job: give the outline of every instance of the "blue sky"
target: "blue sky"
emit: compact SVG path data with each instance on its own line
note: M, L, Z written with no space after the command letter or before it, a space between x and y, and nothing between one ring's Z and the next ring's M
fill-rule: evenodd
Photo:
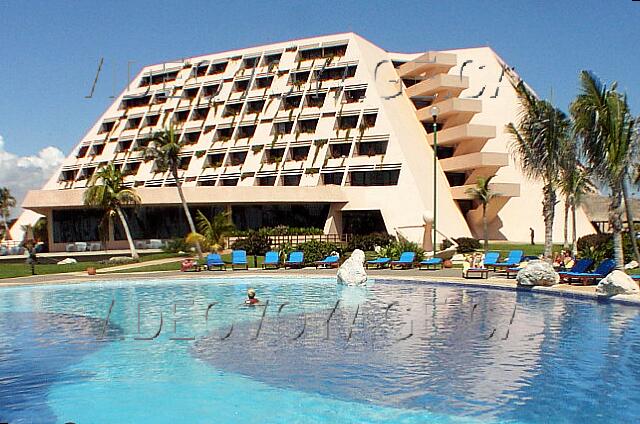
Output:
M640 3L629 0L500 2L466 1L259 1L255 2L175 0L133 1L26 1L5 1L0 4L0 67L3 99L0 103L0 148L18 157L34 155L47 146L56 146L67 154L112 100L108 97L126 86L127 61L134 61L132 75L144 65L183 57L335 32L354 31L387 50L408 52L490 45L542 96L549 98L565 110L577 90L578 71L589 68L605 80L616 80L628 94L634 114L640 114L640 58L638 46L640 41ZM89 93L100 56L106 61L92 100L83 98Z

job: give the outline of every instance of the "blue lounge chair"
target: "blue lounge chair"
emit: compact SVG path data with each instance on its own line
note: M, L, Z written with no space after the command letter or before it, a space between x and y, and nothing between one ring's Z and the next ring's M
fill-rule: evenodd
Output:
M424 260L419 263L419 269L434 269L434 270L438 268L438 265L442 270L443 266L443 259L441 258L434 257Z
M589 258L581 258L583 259L578 259L570 270L560 271L558 272L561 278L568 273L585 273L592 266L594 261Z
M334 255L330 255L320 261L316 261L315 263L316 269L319 267L329 268L338 267L339 263L339 257Z
M288 258L289 259L284 262L284 268L286 269L287 267L291 268L296 267L301 268L304 264L304 253L301 251L295 251L290 253Z
M390 266L392 269L397 268L402 268L404 269L409 268L413 268L415 257L415 252L410 251L406 251L401 254L399 260L390 262Z
M483 262L484 268L489 268L494 266L499 263L498 260L500 256L499 252L491 251L490 251L485 254Z
M243 269L247 270L248 268L246 252L245 250L232 250L232 260L231 264L232 270L239 269Z
M484 263L485 267L493 267L494 270L501 269L513 268L518 266L522 260L524 253L522 250L514 250L509 253L507 259L503 262L499 262L489 265L485 261Z
M632 274L634 275L630 275L633 280L640 280L640 274Z
M280 257L279 252L273 251L268 251L270 252L266 252L264 262L263 260L262 267L263 269L267 269L269 267L273 267L274 269L278 269L280 265Z
M604 259L593 272L589 273L588 272L580 273L569 272L564 274L563 281L570 283L577 282L581 283L585 285L589 282L593 282L598 279L606 277L610 272L614 270L616 265L615 260L611 259Z
M206 265L208 270L212 270L217 268L220 270L224 270L226 269L226 265L219 254L212 254L214 253L207 255L206 261Z
M367 261L365 264L365 266L367 269L372 266L376 268L383 268L387 266L391 261L391 259L387 257L381 257L376 259Z

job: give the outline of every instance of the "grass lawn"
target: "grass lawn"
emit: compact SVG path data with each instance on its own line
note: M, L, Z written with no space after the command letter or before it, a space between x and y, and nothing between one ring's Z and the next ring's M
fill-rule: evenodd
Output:
M58 265L54 263L44 263L36 264L35 271L37 275L85 271L88 267L103 268L112 266L116 266L119 264L110 264L100 263L96 261L87 261L73 264L62 265ZM31 275L31 267L25 263L0 264L0 279L18 277ZM154 254L146 255L140 257L140 261L144 262L152 260L179 256L174 253L158 253ZM41 258L41 261L44 261L51 258Z
M176 271L180 269L180 262L173 262L171 263L167 263L151 265L145 266L141 264L141 266L124 270L113 271L113 273L122 273L143 272L166 271ZM224 262L231 264L231 254L223 254L221 256ZM248 255L247 259L249 267L254 267L254 260L253 256ZM259 255L257 258L257 267L261 268L264 257ZM227 269L231 269L230 264Z
M507 243L509 242L501 243L495 243L489 242L489 251L499 251L501 254L501 256L506 256L512 250L523 250L525 256L538 256L542 254L544 250L544 244L539 243L532 245L529 243ZM563 249L562 244L553 244L553 253L559 252ZM482 240L481 243L482 246Z

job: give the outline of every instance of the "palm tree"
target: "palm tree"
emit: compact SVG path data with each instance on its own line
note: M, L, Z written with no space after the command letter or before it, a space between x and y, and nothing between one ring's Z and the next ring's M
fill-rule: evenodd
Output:
M199 232L207 241L212 250L216 251L224 248L225 237L233 231L236 227L229 221L229 214L225 212L217 214L210 219L208 219L199 209L197 212L196 219L197 227Z
M114 214L117 214L123 227L128 241L132 259L136 260L139 256L135 248L128 224L125 216L122 210L122 206L135 205L139 205L141 201L137 193L132 189L123 186L123 177L119 169L110 163L97 171L93 176L89 182L89 186L84 194L84 204L87 206L100 208L105 211L105 218L104 222L108 223L112 218Z
M568 223L569 213L571 212L572 229L571 246L572 255L577 257L577 229L576 222L577 208L582 204L583 196L587 193L592 192L593 188L588 171L579 160L577 154L577 150L574 150L575 155L568 155L562 166L561 174L560 189L565 200L564 221L564 237L565 241L564 246L565 250L569 248L568 235Z
M179 178L178 173L180 162L180 154L183 144L179 139L175 126L172 122L168 127L161 131L154 134L149 145L145 150L145 157L155 159L157 165L159 169L166 169L170 171L175 181L178 192L191 233L196 233L196 228L182 189L182 184ZM202 250L199 242L195 240L195 248L201 261L203 259Z
M553 224L557 199L556 191L558 184L558 176L562 157L562 153L569 138L570 123L565 114L547 101L538 99L521 81L516 87L521 107L518 125L509 122L506 129L513 136L514 141L511 145L512 154L515 156L524 175L530 179L541 180L543 184L543 215L545 227L545 239L544 258L548 261L552 260L553 237Z
M477 178L475 187L467 189L466 193L471 196L472 199L480 202L482 206L482 221L483 227L484 253L486 254L488 250L488 224L486 214L487 206L492 199L498 195L497 193L490 189L489 184L491 180L494 176L490 176L486 178L482 177Z
M8 224L10 213L10 209L16 206L16 199L11 195L10 190L6 187L0 187L0 213L3 219L4 227L5 238L10 240L10 236Z
M613 235L614 255L618 269L623 269L624 257L622 235L623 228L622 221L622 200L625 193L625 187L636 149L637 140L634 136L637 124L630 114L625 94L617 93L617 84L613 83L609 89L592 72L582 71L580 75L581 91L571 105L575 133L580 137L585 156L595 177L608 186L610 191L609 222ZM632 229L633 225L631 220L628 228Z

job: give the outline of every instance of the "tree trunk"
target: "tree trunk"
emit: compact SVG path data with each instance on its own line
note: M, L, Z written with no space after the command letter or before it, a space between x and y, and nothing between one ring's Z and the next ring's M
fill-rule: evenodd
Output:
M543 191L544 195L543 204L543 213L545 229L545 242L543 258L549 263L554 259L552 258L553 252L553 226L556 198L556 194L554 188L551 184L545 184Z
M482 217L483 225L484 248L484 253L486 254L488 250L488 224L486 214L486 204L483 204L483 213Z
M624 200L626 212L627 223L632 246L634 253L635 260L640 263L640 253L638 249L636 234L635 229L631 202L632 200L629 191L628 181L626 177L622 184L622 192Z
M196 234L196 229L190 212L185 198L182 189L182 185L178 177L178 172L177 167L172 167L172 174L176 182L176 185L181 201L188 223L191 232ZM196 251L201 262L203 259L203 255L200 244L196 239L195 244Z
M576 213L576 207L575 203L571 205L572 213L572 255L575 259L576 258L578 254L577 245L577 234Z
M8 222L8 215L7 215L4 210L2 214L3 216L3 220L5 231L4 237L6 240L10 240L11 238L9 231Z
M125 215L119 207L116 207L116 211L120 219L122 225L125 232L131 253L132 260L137 260L139 257L134 244L130 231Z
M620 270L624 270L624 257L622 233L622 214L623 214L621 202L622 198L620 187L612 187L612 194L609 209L609 221L613 238L614 257L616 264L616 268Z
M570 205L569 201L568 196L564 199L564 225L563 234L564 240L563 247L564 251L569 249L568 228L569 217Z

